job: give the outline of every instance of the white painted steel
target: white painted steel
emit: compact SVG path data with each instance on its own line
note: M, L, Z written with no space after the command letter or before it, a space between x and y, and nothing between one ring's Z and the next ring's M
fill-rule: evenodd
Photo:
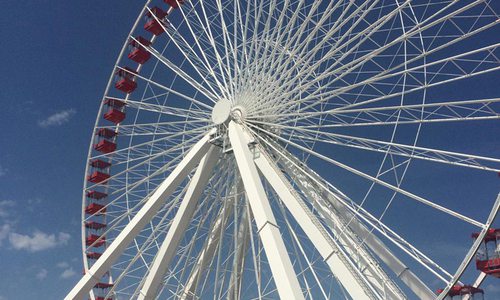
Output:
M407 266L395 255L390 251L388 247L351 212L342 204L333 195L305 176L292 163L285 161L281 161L285 172L292 175L295 183L299 185L301 190L305 191L311 201L314 201L321 217L329 224L331 228L340 228L346 224L352 232L340 235L339 239L350 238L356 238L362 241L388 268L394 272L399 279L403 282L421 299L429 300L435 298L435 294L415 275L411 269ZM365 256L368 263L367 267L373 266L379 264L367 255ZM385 279L383 275L382 278L375 277L375 279L390 285L390 281ZM357 246L357 252L362 253L364 247ZM399 294L399 290L389 287L394 293ZM357 245L354 241L347 241L348 244ZM317 177L317 174L309 173L310 176ZM373 275L367 277L373 279ZM328 203L332 206L328 208ZM324 203L325 199L328 202Z
M258 146L253 150L255 163L266 179L277 193L281 200L307 236L314 244L316 249L327 263L332 273L339 281L354 299L382 299L383 294L377 294L375 290L365 278L361 276L360 272L349 260L347 256L325 230L315 217L304 206L299 198L278 174L271 164L263 151Z
M201 274L213 257L220 241L221 233L230 216L232 215L234 205L227 205L228 210L220 214L213 226L203 249L201 250L195 266L191 272L180 299L192 299L196 297L196 291ZM236 203L239 196L242 191L241 184L237 183L232 189L233 201Z
M304 299L297 277L280 234L275 218L263 187L248 144L248 139L240 125L230 121L229 128L229 136L240 173L258 230L259 235L262 241L273 274L273 278L276 284L281 299Z
M180 241L184 236L187 227L190 222L199 199L211 175L220 154L220 150L212 145L201 161L194 175L191 180L183 200L173 220L169 230L161 246L158 251L150 269L140 293L138 299L143 300L155 299L157 295L162 279L167 271L173 257Z
M106 184L85 182L82 205L82 245L85 276L66 299L100 297L115 299L144 298L262 299L266 298L373 299L435 298L434 289L446 287L445 292L460 279L474 255L478 242L455 261L463 260L458 270L446 268L428 243L417 243L425 228L413 237L405 220L397 219L397 209L428 209L422 220L437 213L444 230L449 223L465 229L464 236L478 229L485 233L498 209L498 199L485 222L486 199L473 199L474 206L454 204L464 200L458 191L452 201L411 180L440 169L444 177L485 183L469 189L472 194L487 198L492 192L487 184L500 170L500 158L487 150L496 137L493 133L500 118L500 100L493 90L477 91L476 86L490 82L500 70L500 44L498 39L499 13L492 0L434 1L417 0L329 1L284 0L257 1L187 0L176 9L160 1L147 1L128 37L113 70L103 98L125 103L127 119L116 125L101 119L107 108L103 100L93 134L104 128L117 133L117 150L106 154L93 150L100 137L92 137L87 163L99 158L112 165ZM133 75L138 90L125 95L111 88L115 71L127 72L126 64L139 74ZM141 20L156 5L169 13L163 21L153 16L165 33L154 37L142 30ZM137 65L127 58L126 47L132 40L151 56L147 63ZM189 174L209 146L221 151L217 159L206 158L193 176ZM438 132L444 128L465 133L458 141L442 142ZM102 249L85 244L89 233L107 238ZM88 203L104 203L104 207L97 215L84 213ZM109 197L99 202L86 196L92 190L105 192ZM104 222L106 228L97 230L85 228L86 221ZM447 94L459 85L468 86L458 98ZM93 287L96 282L108 282L113 286L102 291ZM100 259L89 259L86 254L105 250ZM214 175L209 180L204 163L213 165ZM234 192L242 172L244 190ZM474 149L461 146L473 135ZM150 40L150 46L141 43L138 35ZM482 273L474 285L479 286L485 278ZM257 166L268 181L261 181ZM196 144L200 139L206 140L204 147ZM451 242L441 235L440 243ZM86 167L86 176L95 169Z
M96 263L90 268L79 282L69 293L65 298L67 300L76 300L83 299L89 293L92 288L110 268L114 261L120 257L122 253L146 224L151 220L163 204L166 198L170 196L178 186L199 162L201 158L205 155L210 146L209 141L214 132L210 132L195 145L144 205L122 231L121 233L106 250Z

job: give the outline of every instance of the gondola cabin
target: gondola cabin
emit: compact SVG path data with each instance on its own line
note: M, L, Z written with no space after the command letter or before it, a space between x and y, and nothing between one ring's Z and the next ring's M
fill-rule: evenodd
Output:
M99 200L103 199L107 197L107 194L105 193L93 190L90 190L86 192L86 197L90 199Z
M105 243L105 237L102 237L98 235L90 234L86 239L86 244L87 246L100 247L104 245Z
M103 205L95 203L92 203L85 207L85 213L91 215L97 215L104 214L106 211L106 207Z
M495 277L500 279L500 229L496 229L490 228L487 233L481 244L481 246L476 255L476 265L477 269L487 274ZM480 233L473 233L472 236L473 239L477 239Z
M447 295L444 299L449 300L460 300L464 299L477 300L484 300L484 291L481 289L477 288L467 285L462 286L460 285L454 285L450 290ZM444 290L440 289L436 292L440 295L443 291Z
M161 9L155 6L156 7L151 8L151 10L147 12L145 16L146 20L144 27L145 30L157 36L163 33L165 28L168 26L168 22L163 21L164 19L167 15L167 13Z
M109 139L113 139L117 134L116 132L110 129L106 128L101 128L97 131L96 135L103 138Z
M102 253L94 252L87 252L86 255L88 259L91 259L96 260L102 256Z
M88 221L86 222L85 223L85 227L91 229L96 230L100 230L106 228L107 225L106 224L100 223L93 221Z
M94 147L95 150L100 152L106 154L113 152L116 150L116 144L107 140L102 140L95 144Z
M129 94L133 92L137 87L137 83L134 81L137 74L135 71L127 67L123 67L125 68L119 68L115 73L116 77L115 84L115 88L125 93Z
M164 2L174 8L178 8L180 4L181 5L184 4L184 0L164 0Z
M134 39L131 39L129 43L130 53L128 54L128 58L138 63L139 64L143 64L149 60L151 56L150 52L147 51L145 47L149 47L151 44L151 42L141 36L139 36Z
M104 119L105 119L115 124L119 124L120 123L126 118L125 107L126 106L125 102L119 100L113 99L105 99L104 104L108 107L107 111L104 115Z
M110 176L109 174L100 172L98 171L94 171L94 172L87 176L87 180L90 182L97 184L104 183L106 183Z

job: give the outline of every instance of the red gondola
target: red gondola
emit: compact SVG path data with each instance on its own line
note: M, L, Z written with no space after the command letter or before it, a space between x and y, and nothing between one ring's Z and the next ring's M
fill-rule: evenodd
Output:
M477 269L487 274L495 277L500 279L500 229L496 229L490 228L487 233L476 256L476 265ZM480 233L473 233L471 238L477 239Z
M104 119L105 119L116 124L120 123L125 119L126 115L124 111L125 111L125 106L126 106L125 102L119 100L113 99L106 99L104 103L104 104L108 106L108 110L104 115Z
M128 53L128 58L140 64L143 64L149 60L151 56L150 52L149 52L144 48L151 45L151 42L141 36L139 36L135 39L131 39L129 43L131 50L129 54Z
M174 8L178 8L180 4L181 5L185 4L184 3L184 0L165 0L163 1L169 5Z
M93 252L89 252L87 253L86 254L87 258L96 260L103 254L101 253Z
M90 182L98 184L101 183L106 183L107 181L110 177L110 175L108 174L97 171L96 171L91 174L87 176L87 180Z
M443 299L451 300L449 299L456 300L460 300L464 298L466 295L468 299L475 300L484 300L484 292L482 289L473 287L469 285L459 286L461 285L454 285L450 290L447 296ZM440 295L443 291L443 289L440 289L436 292Z
M98 283L93 287L103 289L111 288L114 285L110 283Z
M106 211L106 209L104 205L99 204L95 203L92 203L85 207L85 213L91 215L97 215L104 214Z
M100 223L93 221L88 221L86 222L85 223L85 227L90 229L99 230L104 228L108 225Z
M115 88L119 90L128 94L133 92L137 87L137 83L134 80L136 75L135 71L127 67L125 67L117 70L115 74L116 74L117 78L115 84Z
M105 154L113 152L116 150L116 144L107 140L102 140L100 141L94 145L94 149L102 153L106 153Z
M155 35L159 35L164 32L163 28L168 26L168 23L162 21L167 16L166 12L157 7L153 7L151 10L146 13L146 22L144 26L144 29L149 32L150 32ZM164 24L160 24L153 16L153 15L159 20Z
M110 109L109 111L104 114L104 119L105 119L116 124L120 123L124 120L126 116L125 113L115 109Z
M86 197L97 200L100 200L107 197L108 195L106 193L100 192L94 190L90 190L86 192Z
M97 134L98 136L103 138L110 139L114 138L117 134L116 132L110 129L106 128L100 128L97 132Z
M99 159L95 159L90 162L90 165L95 168L101 169L105 169L110 167L111 165L111 163L107 162L104 161Z
M102 237L98 235L90 234L86 239L86 245L88 246L93 245L93 247L99 247L105 244L105 237Z

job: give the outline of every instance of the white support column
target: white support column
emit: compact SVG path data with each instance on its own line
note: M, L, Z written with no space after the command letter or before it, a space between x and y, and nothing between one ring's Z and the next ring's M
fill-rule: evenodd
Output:
M151 267L139 295L138 300L146 300L155 299L164 276L167 271L171 261L175 254L180 241L183 237L186 230L191 221L200 197L211 175L220 152L218 147L212 146L201 162L190 182L180 206L171 224L168 232L163 242L154 259Z
M300 176L301 172L291 163L283 161L283 165L287 173L293 174L296 181L305 191L319 193L323 200L327 201L332 205L335 210L335 217L338 217L343 222L349 219L349 229L360 238L369 249L396 274L396 276L400 279L421 299L430 300L436 297L434 293L398 258L393 254L385 244L350 212L333 196L308 178L304 176ZM308 174L314 178L320 180L318 176L313 172L309 171ZM325 221L332 217L331 215L325 215ZM315 197L311 197L311 200L316 201ZM323 206L320 202L318 208Z
M109 246L102 255L81 279L65 298L65 300L80 300L85 298L93 287L110 268L115 260L119 257L130 243L144 227L156 214L163 205L165 200L173 193L178 186L199 162L201 158L205 155L211 145L209 141L214 132L212 131L195 144L178 165L160 185L150 198L143 206Z
M193 268L190 275L180 299L182 300L191 299L195 299L195 294L199 278L201 274L206 267L207 263L211 261L218 246L222 230L224 225L232 214L234 205L230 204L226 206L228 207L227 211L221 211L214 224L213 225L207 241L205 244L198 257L196 265ZM238 189L237 187L233 187L233 192L235 195L233 201L237 201ZM237 182L236 185L240 185Z
M257 145L254 162L267 180L276 192L295 220L313 244L330 268L332 273L342 285L353 299L363 299L367 300L374 299L383 299L380 295L376 294L370 286L368 282L362 280L362 276L353 265L350 265L340 248L328 234L312 213L306 211L296 193L292 193L291 189L276 172L266 156Z
M277 290L281 300L305 299L303 294L280 233L264 188L261 181L246 139L241 125L231 121L229 125L229 137L237 164L244 184L250 206L254 216L260 238L263 244Z
M245 254L248 246L249 238L247 212L246 205L241 216L238 227L237 239L238 243L235 250L233 262L233 269L231 274L227 296L227 300L238 300L240 294L243 270L245 262Z

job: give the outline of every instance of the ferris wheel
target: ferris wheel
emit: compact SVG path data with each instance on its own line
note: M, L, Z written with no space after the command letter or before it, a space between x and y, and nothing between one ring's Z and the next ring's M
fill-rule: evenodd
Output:
M340 0L336 1L288 0L254 1L160 0L147 2L135 22L114 67L98 115L90 145L82 202L82 240L84 275L65 299L434 299L466 294L469 299L483 295L480 285L487 275L500 276L500 266L477 270L472 262L488 242L500 240L500 233L491 228L500 205L498 194L500 110L498 83L500 66L498 2L494 0L434 1L375 0L371 1ZM487 259L500 256L500 246ZM474 232L474 242L465 243ZM460 249L451 250L458 242Z

